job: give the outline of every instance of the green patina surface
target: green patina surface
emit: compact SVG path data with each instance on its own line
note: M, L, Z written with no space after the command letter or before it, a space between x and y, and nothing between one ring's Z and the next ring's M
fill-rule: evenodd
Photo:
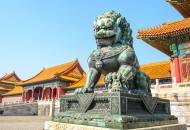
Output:
M136 56L135 52L133 48L132 30L130 29L130 25L125 18L121 14L114 11L110 11L104 13L97 17L94 23L94 30L97 47L91 54L88 60L89 70L87 74L87 79L85 85L81 88L76 90L75 95L66 95L62 96L61 101L61 112L52 119L57 122L95 126L107 128L122 129L146 127L170 124L174 124L177 123L177 119L173 116L170 115L169 101L167 100L152 97L150 89L150 80L148 76L144 73L140 71L138 60ZM99 79L101 74L105 75L105 85L109 92L97 94L93 92L96 84ZM171 46L171 48L176 54L176 50L175 46Z
M137 57L133 48L133 44L132 31L129 24L125 18L121 14L114 11L110 11L102 14L97 17L94 23L94 30L97 47L97 49L93 51L89 57L88 62L89 66L89 70L87 74L87 78L86 83L83 88L77 89L75 93L93 93L95 85L99 79L101 74L105 75L105 84L109 92L115 92L126 91L130 93L140 94L145 95L151 95L150 88L150 80L148 76L144 73L140 71L139 63Z

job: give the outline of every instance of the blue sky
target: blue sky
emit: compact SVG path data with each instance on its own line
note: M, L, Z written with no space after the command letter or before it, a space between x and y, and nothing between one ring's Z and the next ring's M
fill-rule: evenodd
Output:
M23 79L26 79L31 77L37 73L44 67L48 67L64 63L71 60L78 58L79 61L84 69L87 70L87 59L92 50L96 48L93 31L93 22L96 16L106 11L114 10L120 12L129 22L133 31L134 45L140 64L169 59L169 57L148 45L141 40L136 38L136 36L138 29L147 28L157 25L160 25L164 22L171 22L182 19L181 15L170 5L164 0L1 0L0 3L0 53L1 59L0 72L0 76L6 73L14 71Z

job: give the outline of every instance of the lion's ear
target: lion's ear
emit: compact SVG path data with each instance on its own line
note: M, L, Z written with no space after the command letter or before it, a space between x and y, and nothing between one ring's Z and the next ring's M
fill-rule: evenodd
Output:
M119 27L123 26L121 25L124 24L126 21L125 17L119 17L116 22Z
M116 23L119 27L121 20L121 18L123 17L121 17L117 19Z

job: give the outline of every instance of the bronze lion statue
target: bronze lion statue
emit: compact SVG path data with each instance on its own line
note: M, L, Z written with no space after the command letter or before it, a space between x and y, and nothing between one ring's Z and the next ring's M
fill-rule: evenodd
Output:
M87 79L84 87L76 90L76 93L90 93L94 91L94 87L99 79L101 74L105 74L105 85L108 89L108 92L127 92L137 94L142 94L144 95L151 94L150 87L150 80L148 76L144 73L140 71L139 63L134 50L133 47L132 31L129 24L126 20L121 14L114 11L109 11L111 12L106 12L97 17L94 23L94 30L97 47L91 54L88 60L89 70L87 74Z

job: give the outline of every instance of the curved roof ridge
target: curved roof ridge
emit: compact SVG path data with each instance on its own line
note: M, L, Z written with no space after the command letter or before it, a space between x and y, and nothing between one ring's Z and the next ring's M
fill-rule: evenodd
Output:
M190 10L189 12L190 8L190 1L188 0L165 0L168 2L181 14L184 18L190 17Z
M55 68L61 66L62 66L66 64L72 63L73 62L74 63L78 60L76 59L72 60L68 62L65 62L65 63L53 66L45 68L46 70L49 69Z
M40 74L46 69L44 67L41 71L32 77L26 80L21 81L23 82L23 83L32 79L36 77Z
M66 69L66 70L64 70L62 72L55 74L55 76L61 75L60 74L64 74L67 73L69 71L74 68L73 67L75 67L79 63L78 60L76 59L72 61L70 61L70 62L66 63L65 64L69 64L69 63L72 63L73 64ZM64 64L61 64L60 66L62 65L64 65ZM73 62L73 63L72 62ZM59 65L58 66L59 66Z
M29 79L24 81L22 84L28 84L35 83L51 79L55 78L59 73L63 73L63 72L68 70L69 69L74 65L75 65L77 61L78 64L77 60L73 60L71 61L66 63L51 67L46 68L42 68L44 69L39 73L33 77Z

